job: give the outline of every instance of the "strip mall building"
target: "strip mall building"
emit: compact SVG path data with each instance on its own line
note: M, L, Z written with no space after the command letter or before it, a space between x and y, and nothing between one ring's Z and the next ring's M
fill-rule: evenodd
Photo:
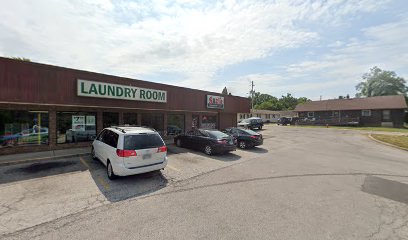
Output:
M247 98L223 95L216 93L114 76L91 72L4 58L0 58L0 154L7 154L88 146L95 137L97 133L105 127L124 124L148 126L154 128L166 138L188 130L194 127L205 128L226 128L237 124L237 113L249 112L251 102Z

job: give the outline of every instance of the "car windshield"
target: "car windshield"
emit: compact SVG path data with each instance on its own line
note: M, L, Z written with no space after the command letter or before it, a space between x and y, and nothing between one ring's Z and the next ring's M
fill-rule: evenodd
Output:
M211 130L206 132L210 135L210 137L218 139L220 139L229 137L228 135L224 133L217 130Z
M124 150L135 150L153 148L164 146L164 143L161 138L158 134L140 134L136 135L128 135L124 137Z
M249 123L251 121L248 119L244 119L240 122L243 123Z

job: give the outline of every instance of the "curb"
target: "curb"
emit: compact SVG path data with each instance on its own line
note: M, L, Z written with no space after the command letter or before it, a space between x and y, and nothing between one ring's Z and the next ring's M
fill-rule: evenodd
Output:
M402 150L408 151L408 148L405 148L395 145L385 142L382 141L374 138L372 135L373 134L368 134L368 137L372 140L381 144L396 148Z
M33 162L38 162L50 160L57 160L72 157L78 157L83 156L90 155L90 153L80 153L76 154L72 154L56 156L48 157L33 158L29 159L15 160L10 161L0 162L0 167L5 166L7 166L21 164Z

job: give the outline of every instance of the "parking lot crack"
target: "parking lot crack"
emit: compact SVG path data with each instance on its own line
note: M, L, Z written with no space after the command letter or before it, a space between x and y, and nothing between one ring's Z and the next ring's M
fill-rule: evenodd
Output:
M5 204L7 203L0 204L0 208L6 209L6 211L1 212L0 215L1 216L5 215L10 212L14 210L15 211L17 211L18 210L16 206L18 204L24 200L26 199L27 194L26 190L20 197L11 203L9 204Z
M408 235L408 232L405 232L405 236L401 236L401 233L403 233L403 228L406 227L408 228L408 212L405 208L401 208L401 206L397 204L391 204L384 203L384 200L379 197L374 197L375 205L380 211L378 215L378 225L376 231L370 234L365 238L370 239L406 239Z

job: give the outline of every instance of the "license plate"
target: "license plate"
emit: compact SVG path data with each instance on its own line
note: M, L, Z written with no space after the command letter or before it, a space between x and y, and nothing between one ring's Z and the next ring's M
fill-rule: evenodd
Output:
M145 154L145 156L144 154L142 158L145 160L146 159L151 159L152 155L150 154Z

